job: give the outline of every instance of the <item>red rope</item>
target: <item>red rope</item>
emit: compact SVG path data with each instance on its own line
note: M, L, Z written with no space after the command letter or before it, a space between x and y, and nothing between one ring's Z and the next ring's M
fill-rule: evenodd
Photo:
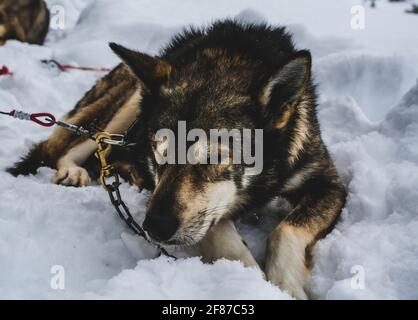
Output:
M108 68L83 67L79 67L68 64L62 64L57 61L53 59L49 60L42 60L42 62L49 64L54 64L60 71L67 72L70 70L90 71L101 72L109 72L112 70Z
M109 72L112 70L108 68L83 67L79 67L67 64L62 64L54 60L45 61L47 60L43 61L43 62L56 64L55 65L59 68L58 69L64 72L67 72L71 70L89 71L100 72ZM13 71L12 73L9 68L5 65L4 64L0 70L0 76L9 76L13 75Z
M91 71L106 72L108 72L112 70L108 68L103 68L85 67L78 67L66 64L57 64L57 65L60 70L65 72L71 70Z
M22 120L29 120L34 122L40 125L45 127L49 127L53 126L56 122L56 118L52 114L48 113L34 113L32 114L21 111L15 110L11 110L13 111L7 112L0 111L0 115L1 114L13 117Z
M14 74L10 71L10 70L6 65L5 66L4 64L0 70L0 76L10 76Z
M35 113L30 115L30 120L42 126L46 127L50 127L54 125L56 121L56 119L53 114L47 113ZM39 118L43 118L47 120L43 121Z

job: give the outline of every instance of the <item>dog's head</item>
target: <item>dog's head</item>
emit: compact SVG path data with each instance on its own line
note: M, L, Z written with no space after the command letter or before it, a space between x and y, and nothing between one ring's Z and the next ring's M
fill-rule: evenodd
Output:
M155 188L148 205L144 227L155 240L168 244L191 245L202 239L210 227L222 218L239 209L246 201L254 174L261 173L263 164L255 161L263 161L262 142L256 129L264 129L272 124L265 118L280 117L278 110L269 110L273 99L275 104L284 104L294 99L309 79L310 55L306 51L297 54L278 70L263 79L257 79L261 84L255 86L253 67L246 60L239 57L227 56L221 49L204 49L187 63L180 61L173 65L161 59L127 49L111 43L112 50L120 56L142 83L143 89L140 119L145 126L150 169L155 178Z

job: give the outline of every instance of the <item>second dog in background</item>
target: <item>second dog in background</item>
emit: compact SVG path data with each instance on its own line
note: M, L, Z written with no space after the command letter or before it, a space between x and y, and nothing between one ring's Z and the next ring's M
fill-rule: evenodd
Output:
M39 45L43 44L49 28L50 16L48 8L43 0L0 0L0 45L4 45L6 41L12 39Z

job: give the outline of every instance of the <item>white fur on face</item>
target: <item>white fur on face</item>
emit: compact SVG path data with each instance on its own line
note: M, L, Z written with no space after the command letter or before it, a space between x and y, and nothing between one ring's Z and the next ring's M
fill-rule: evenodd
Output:
M225 212L229 206L233 204L236 198L236 192L237 192L235 184L233 181L221 181L223 182L218 182L210 186L209 187L206 193L207 194L208 206L209 209L214 208L218 208L216 216Z
M225 217L236 202L237 194L237 190L234 181L223 181L209 184L204 191L199 194L192 192L189 198L185 197L186 208L182 214L181 225L175 236L172 238L180 242L189 245L199 242L206 234L210 227L218 222L221 218Z

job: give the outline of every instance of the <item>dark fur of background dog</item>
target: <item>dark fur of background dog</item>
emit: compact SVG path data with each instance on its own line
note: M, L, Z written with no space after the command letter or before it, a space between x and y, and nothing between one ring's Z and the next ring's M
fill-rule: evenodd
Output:
M34 44L43 44L48 31L50 15L44 0L0 0L0 45L2 45L8 40L13 39Z

